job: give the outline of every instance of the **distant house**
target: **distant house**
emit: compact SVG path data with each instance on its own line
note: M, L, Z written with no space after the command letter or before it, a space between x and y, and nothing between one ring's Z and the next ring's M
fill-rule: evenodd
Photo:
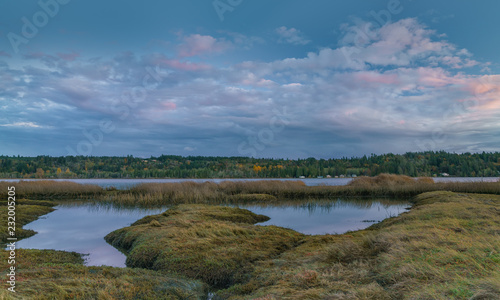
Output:
M354 174L350 177L355 178L358 176Z
M343 175L338 176L341 178L345 178L345 175L341 174Z
M332 178L332 176L330 175L326 175L326 178Z
M317 176L317 178L322 179L324 177L322 176Z
M447 173L441 173L440 175L444 177L446 177L451 176Z
M306 177L304 176L299 176L300 179L304 179Z

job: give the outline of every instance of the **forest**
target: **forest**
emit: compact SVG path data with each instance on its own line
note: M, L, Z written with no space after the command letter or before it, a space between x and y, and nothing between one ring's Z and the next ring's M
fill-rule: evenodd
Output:
M115 157L107 156L63 156L59 157L45 156L30 157L14 156L0 156L0 178L143 178L300 178L374 176L384 173L407 175L414 177L432 176L481 177L500 176L500 152L464 153L460 154L441 151L411 152L403 154L387 154L348 158L326 159L309 158L305 159L290 159L231 157L214 157L162 155L158 157L143 158L130 156Z

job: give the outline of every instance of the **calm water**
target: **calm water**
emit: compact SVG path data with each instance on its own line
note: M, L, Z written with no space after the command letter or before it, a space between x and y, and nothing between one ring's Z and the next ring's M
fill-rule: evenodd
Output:
M146 215L159 214L168 208L156 209L122 208L94 204L74 205L58 205L55 211L25 226L25 227L39 232L32 237L17 242L19 248L51 249L77 252L86 254L86 265L125 267L126 256L104 241L104 236L117 229L127 226ZM275 225L289 228L307 234L343 233L347 231L362 229L368 227L375 221L380 221L388 217L397 215L404 211L408 204L402 203L371 201L360 202L335 200L337 201L319 201L300 204L293 204L276 206L240 205L236 206L248 209L256 213L270 216L270 220L258 225Z
M84 257L87 265L96 266L104 265L120 267L125 267L126 256L110 245L104 240L104 236L113 231L127 226L146 215L159 214L168 208L158 209L120 208L91 204L84 205L63 205L57 206L55 211L46 215L31 223L27 224L24 228L36 230L38 233L31 237L17 242L18 248L48 249L72 251L90 255Z
M405 202L395 203L391 203L376 201L355 202L338 200L327 202L312 202L290 206L272 206L238 205L238 207L247 209L255 213L266 215L272 219L258 225L274 225L289 228L305 234L339 234L347 232L366 228L373 224L389 217L396 216L407 210L409 204Z
M189 181L200 182L204 182L208 181L218 183L224 181L252 181L267 180L294 181L298 180L303 181L307 186L330 185L334 186L339 185L346 185L353 179L349 178L310 178L300 179L296 178L284 179L261 178L259 179L51 179L55 181L70 181L82 184L94 184L105 188L113 186L119 189L126 189L141 183L156 183L179 182ZM478 182L482 181L489 182L499 181L500 177L439 177L433 179L437 182ZM13 182L17 182L21 179L0 179L0 181ZM39 179L22 179L25 181L34 181Z

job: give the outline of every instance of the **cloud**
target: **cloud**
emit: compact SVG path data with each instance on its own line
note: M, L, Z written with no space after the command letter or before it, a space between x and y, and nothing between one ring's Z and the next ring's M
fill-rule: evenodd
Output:
M416 151L415 144L424 145L437 131L448 138L446 142L434 143L435 148L466 149L479 145L473 134L485 136L498 132L500 111L499 75L483 75L465 72L468 66L488 64L475 61L473 55L465 49L460 49L415 19L405 19L377 28L371 28L366 37L359 33L365 23L344 27L344 37L338 47L326 47L300 55L267 61L257 58L221 66L205 55L224 51L239 43L196 34L181 37L179 46L173 46L177 54L124 52L110 58L87 58L83 55L34 52L26 55L24 65L1 65L0 96L0 116L20 116L19 123L0 118L0 124L18 143L2 145L22 152L22 139L36 139L45 148L45 140L55 140L51 154L66 155L60 151L69 145L74 148L86 136L82 133L98 129L101 119L111 120L117 130L104 136L102 144L94 149L93 155L141 154L146 156L164 153L187 153L193 151L202 155L242 155L237 148L242 142L255 141L259 156L278 157L330 156L334 153L354 155L373 152ZM276 128L276 121L286 119L284 130L273 132L273 140L266 144L259 142L259 133ZM36 129L37 135L30 135L26 128L52 128L46 131Z
M226 50L232 46L230 42L223 40L219 40L213 37L208 35L193 34L188 36L182 37L182 43L178 47L178 55L181 57L188 57L197 56L205 54L209 54L220 53Z
M232 44L240 49L244 49L246 50L250 49L256 45L261 45L266 43L266 42L262 37L254 36L248 36L240 33L222 30L217 32L224 34L230 39Z
M284 26L275 29L275 31L278 35L279 37L278 42L283 43L287 43L295 45L305 45L311 42L309 41L311 40L307 40L302 33L298 30L294 28L288 28Z
M198 71L207 70L211 68L209 65L202 63L195 63L187 61L181 61L177 59L171 59L161 56L156 58L155 63L156 64L161 66L175 69L185 71Z
M5 127L16 127L33 128L41 128L45 127L32 122L13 122L15 123L5 124L0 124L0 126Z
M408 66L416 63L429 64L441 64L458 68L474 66L478 63L469 59L470 53L465 49L457 50L456 46L445 40L437 40L440 36L433 30L429 29L414 18L400 20L386 25L377 30L372 23L364 22L351 26L345 27L345 34L341 42L346 48L349 59L367 64L383 66Z

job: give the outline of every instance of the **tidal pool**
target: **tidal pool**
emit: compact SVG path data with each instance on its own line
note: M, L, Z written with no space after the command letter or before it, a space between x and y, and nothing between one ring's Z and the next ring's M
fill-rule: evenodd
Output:
M269 225L274 225L291 229L306 234L320 235L321 234L340 234L351 231L364 229L389 217L396 216L405 211L409 208L409 203L396 201L384 200L371 200L351 201L336 200L334 201L314 201L303 203L271 206L267 205L237 205L238 207L247 209L255 213L265 215L271 218L269 221L257 224L262 226Z
M125 267L126 256L115 248L105 242L104 236L117 229L128 226L137 220L147 215L158 214L168 209L168 207L157 208L153 209L116 207L117 206L89 203L60 204L56 210L25 226L25 228L36 230L37 234L29 238L22 240L17 243L18 248L47 249L70 251L86 254L86 265L93 266L99 266L103 265L119 267ZM256 213L269 216L271 220L257 225L275 225L292 229L305 234L338 234L365 228L388 217L395 216L405 211L409 204L405 202L377 200L327 200L321 201L279 203L275 205L231 205L247 209Z
M27 224L24 228L34 230L38 233L31 237L17 242L18 248L66 250L85 254L85 264L91 266L99 266L103 265L119 267L125 267L126 256L115 248L110 245L104 240L104 236L113 231L128 226L137 220L148 215L159 214L168 208L154 209L130 208L121 208L109 205L95 204L67 204L54 207L55 211L48 214L31 223Z

